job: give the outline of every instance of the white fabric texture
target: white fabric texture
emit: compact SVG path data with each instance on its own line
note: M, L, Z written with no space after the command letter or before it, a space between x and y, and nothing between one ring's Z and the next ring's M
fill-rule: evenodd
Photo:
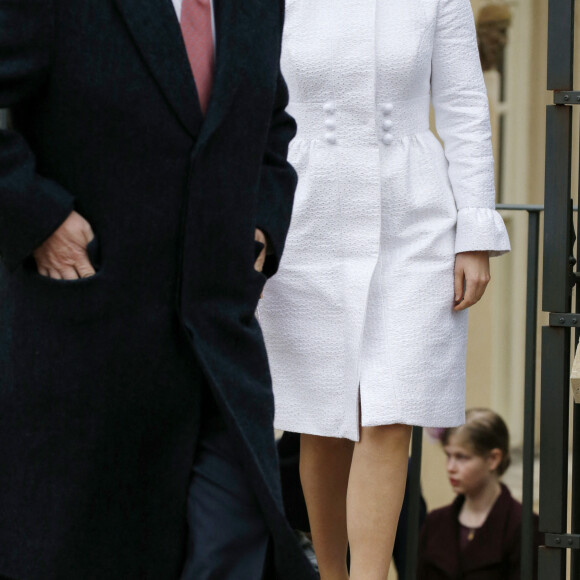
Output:
M504 223L495 209L494 173L487 97L477 47L473 15L469 0L288 0L281 66L290 90L289 112L296 118L299 128L288 157L300 175L292 222L279 272L266 286L259 313L271 364L276 403L275 427L284 430L359 440L359 427L401 423L433 427L455 426L464 423L467 312L453 313L455 252L484 249L497 256L510 250ZM434 104L438 132L444 141L444 150L429 128L429 102Z

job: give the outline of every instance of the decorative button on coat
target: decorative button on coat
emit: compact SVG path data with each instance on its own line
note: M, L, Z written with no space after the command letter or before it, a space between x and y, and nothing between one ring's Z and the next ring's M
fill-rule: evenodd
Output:
M393 112L394 107L392 103L386 103L382 105L382 110L383 114L387 115Z
M384 135L383 136L382 140L385 145L391 145L393 141L393 136L390 134L388 133Z
M323 106L323 110L327 113L334 113L336 109L335 110L335 106L333 102L329 101L330 102L326 102Z
M464 422L465 361L467 312L454 312L454 265L456 252L487 249L494 255L510 250L504 223L495 209L494 174L487 98L478 52L470 0L287 0L282 67L290 92L289 112L297 119L298 133L290 147L289 158L299 174L291 227L278 274L267 283L259 312L269 354L276 401L276 427L291 431L358 440L359 427L400 423L447 428ZM325 147L319 125L335 104L340 116L340 137L334 147ZM429 128L429 107L432 100L445 151ZM383 128L377 118L394 123Z

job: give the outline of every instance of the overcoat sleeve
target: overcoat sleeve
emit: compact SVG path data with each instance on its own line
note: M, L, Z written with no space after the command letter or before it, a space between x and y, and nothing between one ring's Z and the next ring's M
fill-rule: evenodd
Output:
M6 266L12 271L59 227L73 209L73 197L56 183L37 174L34 155L23 136L16 131L0 130L0 254ZM51 0L0 0L0 108L9 108L23 104L40 90L47 79L50 70L54 28L54 13Z
M502 218L495 210L494 164L493 159L487 94L479 57L473 13L469 0L439 0L437 19L435 26L431 84L437 131L444 142L445 154L449 165L448 172L458 211L455 252L490 250L490 255L499 255L510 250L509 239Z
M283 250L291 218L294 195L297 183L297 175L294 169L287 161L288 147L290 142L296 134L296 124L294 120L286 111L289 99L287 86L282 75L279 70L278 75L276 94L268 137L262 166L258 196L257 219L257 227L265 233L268 239L269 248L263 272L266 276L270 277L276 273ZM284 3L282 0L281 5L282 22L283 24Z

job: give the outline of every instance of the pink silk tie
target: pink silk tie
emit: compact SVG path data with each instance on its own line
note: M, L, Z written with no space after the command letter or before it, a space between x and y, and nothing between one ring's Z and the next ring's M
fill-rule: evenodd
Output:
M202 111L205 115L209 101L213 79L214 57L212 26L211 0L183 0L181 12L181 28L188 56L195 81Z

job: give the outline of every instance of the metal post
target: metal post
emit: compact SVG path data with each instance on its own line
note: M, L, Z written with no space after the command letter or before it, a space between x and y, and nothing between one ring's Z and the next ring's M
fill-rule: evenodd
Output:
M535 441L536 354L537 338L538 278L539 242L539 211L528 211L528 253L527 276L526 329L525 358L524 430L523 445L523 499L521 551L521 580L528 580L534 576L535 557L534 546L533 508Z
M580 534L580 405L576 404L574 407L573 423L574 427L573 438L573 458L572 481L572 508L571 521L573 534ZM577 550L573 550L571 561L571 578L580 578L580 554ZM577 340L580 333L577 330Z
M580 405L575 404L573 414L573 438L572 493L571 530L572 534L576 534L580 533ZM573 550L571 556L571 578L580 578L580 555L577 550ZM580 312L580 288L576 293L576 312ZM575 351L578 346L580 339L580 328L577 328L575 334ZM577 236L576 256L580 258L580 235ZM580 214L578 214L576 231L580 232ZM576 261L576 273L580 272L580 264Z
M542 339L541 453L540 472L540 531L562 534L567 533L567 485L568 473L570 328L555 325L543 328ZM552 313L569 313L571 308L570 290L571 218L571 135L572 109L565 106L548 106L546 120L546 168L543 293L543 310ZM573 77L574 15L574 0L549 0L548 90L572 90ZM566 580L566 551L558 546L539 550L539 580Z
M574 51L574 0L549 0L548 27L548 73L547 77L548 83L547 90L572 90Z
M406 567L405 580L416 580L417 576L418 547L419 539L420 498L421 494L420 479L421 473L423 428L414 426L412 436L412 451L408 479L409 492L408 499L408 503L409 509L407 523Z
M564 356L569 355L570 337L569 329L545 327L542 330L542 367L540 485L540 528L542 532L565 533L567 528L567 506L569 407L569 364ZM566 551L560 548L543 548L539 553L540 571L539 580L566 580Z
M571 182L572 108L565 106L548 106L546 110L546 161L545 194L544 253L543 284L543 310L549 312L569 312L571 306L569 280L570 268L570 227L571 223L570 206Z

